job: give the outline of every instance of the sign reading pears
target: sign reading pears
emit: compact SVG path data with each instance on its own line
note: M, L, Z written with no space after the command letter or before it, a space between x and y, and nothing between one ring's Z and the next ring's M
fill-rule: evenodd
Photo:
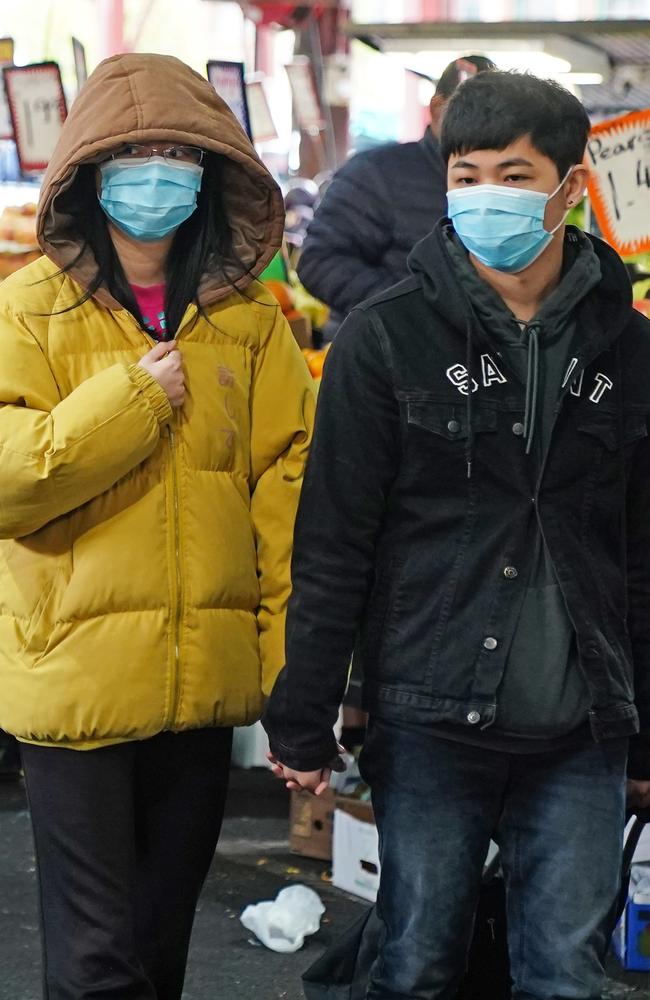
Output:
M592 130L587 147L586 162L592 172L588 187L594 213L605 239L622 255L629 255L650 250L650 108L598 124Z

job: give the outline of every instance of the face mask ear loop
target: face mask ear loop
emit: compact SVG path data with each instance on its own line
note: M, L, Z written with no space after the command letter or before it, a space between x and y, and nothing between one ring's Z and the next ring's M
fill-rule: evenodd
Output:
M575 166L576 165L571 165L563 177L554 191L549 194L548 200L551 200L562 188L569 178Z
M563 187L569 178L574 168L572 164L556 188L548 197L547 205ZM568 207L560 221L552 230L546 230L550 235L554 235L561 227L565 222L572 207Z

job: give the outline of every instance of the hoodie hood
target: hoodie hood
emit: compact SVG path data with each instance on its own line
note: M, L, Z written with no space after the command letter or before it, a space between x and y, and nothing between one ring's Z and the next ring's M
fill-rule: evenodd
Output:
M544 329L553 341L559 339L572 314L576 315L580 339L577 375L598 355L620 336L632 312L632 291L625 267L617 254L601 241L573 227L566 227L563 271L560 283L530 322L521 324L473 267L449 220L443 219L430 234L415 247L409 258L409 268L421 280L424 297L434 309L465 336L466 368L471 383L473 351L478 344L485 344L505 360L513 373L526 388L524 431L527 453L531 452L539 408L540 332ZM466 397L468 432L466 448L468 477L471 479L474 443L472 392L467 392ZM547 407L554 405L556 399L547 397L543 401ZM520 351L525 340L525 355Z
M595 321L584 325L585 353L591 358L611 344L620 334L628 321L632 308L632 290L625 266L616 252L603 241L572 226L567 226L565 239L567 250L564 273L559 286L544 304L536 321L543 318L546 323L556 323L563 314L583 301ZM497 337L513 341L520 339L519 325L500 298L467 261L473 279L468 286L456 261L455 234L450 220L442 219L430 234L417 244L409 256L409 270L420 279L425 297L429 304L453 326L464 334L470 322L477 336L495 347L492 330L498 329Z
M495 351L507 357L510 368L520 381L525 382L527 365L524 355L529 331L534 328L541 337L541 346L550 348L561 336L577 306L597 285L601 278L600 262L591 244L585 236L578 231L567 233L564 249L564 257L561 280L545 301L536 316L524 324L518 320L493 288L482 278L469 259L469 255L451 227L444 232L449 255L454 262L468 296L483 337Z
M98 265L90 248L70 267L83 248L65 204L72 195L79 165L103 161L108 154L128 143L163 142L167 144L193 145L220 155L223 161L224 201L234 249L245 266L232 282L242 289L267 266L281 244L284 224L284 209L280 190L227 105L207 80L175 57L153 54L120 54L103 61L91 75L73 105L51 159L42 184L37 220L37 235L42 251L86 289L98 272ZM233 291L219 275L204 274L198 290L200 305L210 305ZM100 286L94 297L109 308L122 308L105 288Z

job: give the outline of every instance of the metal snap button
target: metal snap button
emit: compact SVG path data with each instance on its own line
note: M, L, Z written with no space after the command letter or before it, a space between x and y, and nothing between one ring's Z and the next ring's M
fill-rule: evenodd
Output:
M497 640L493 637L486 637L483 643L484 648L491 651L496 649L498 645Z
M470 724L474 725L480 722L481 716L479 712L474 710L469 712L467 716L467 720Z
M515 579L518 575L518 570L513 566L506 566L503 571L503 575L508 579Z
M456 420L450 420L447 425L448 431L453 434L457 434L460 430L460 423Z
M523 423L517 422L513 426L512 430L515 435L520 436L524 434L525 429Z

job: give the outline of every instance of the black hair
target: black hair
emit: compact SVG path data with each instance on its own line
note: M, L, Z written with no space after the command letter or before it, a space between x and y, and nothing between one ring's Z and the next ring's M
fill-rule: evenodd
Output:
M468 55L456 59L447 65L437 82L435 94L446 99L450 98L462 81L466 68L463 64L469 63L478 73L495 70L497 68L494 62L485 56L477 55Z
M488 149L501 150L527 135L534 148L555 163L560 178L564 177L571 166L582 162L590 128L589 117L579 100L558 83L523 73L496 71L477 74L460 85L450 100L442 124L440 149L446 163L452 155L465 155L473 150Z
M215 154L205 153L203 161L204 170L195 212L180 226L175 235L166 262L166 282L165 305L166 328L170 337L174 335L190 302L196 302L199 283L206 272L215 273L235 290L234 279L249 271L234 250L223 198L223 173L222 158ZM79 299L61 312L66 312L83 304L103 285L135 318L144 330L143 318L110 236L106 217L98 199L96 184L96 165L87 164L79 167L77 176L69 189L57 198L57 211L67 215L66 237L80 244L79 254L58 273L71 271L90 248L98 265L98 272Z

